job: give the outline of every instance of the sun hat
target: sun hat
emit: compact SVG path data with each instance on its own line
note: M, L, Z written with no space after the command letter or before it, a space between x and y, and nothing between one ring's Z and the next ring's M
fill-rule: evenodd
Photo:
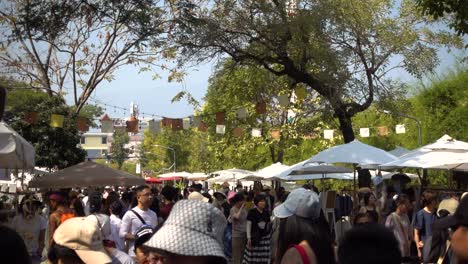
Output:
M208 198L204 197L201 193L197 192L193 192L188 196L188 200L196 200L201 201L206 203L210 200Z
M306 218L317 219L320 215L320 211L321 209L318 195L313 191L302 188L299 188L292 191L288 196L284 203L276 207L273 211L274 215L279 218L285 218L290 216L295 215Z
M462 225L468 227L468 197L464 197L460 202L456 210L453 215L446 216L446 217L435 221L433 225L435 229L444 229L455 226Z
M196 200L181 200L175 204L168 218L164 224L144 245L156 250L160 250L179 255L188 256L213 256L220 257L226 260L223 249L223 236L226 225L226 220L222 212L211 204Z
M234 191L229 191L227 196L227 200L230 201L236 194L236 192Z
M221 196L225 199L226 199L226 195L224 193L220 192L214 192L213 196L216 198L219 198L217 197Z
M76 218L71 218L59 225L59 226L54 233L53 238L56 244L69 248L74 250L83 262L88 263L111 263L112 261L106 252L103 245L101 232L99 226L93 221L84 217L74 217Z
M450 198L449 199L445 199L441 201L438 207L437 214L440 218L441 215L440 214L441 210L445 210L448 211L449 214L452 215L454 214L456 210L459 205L459 203L457 200Z
M136 239L135 238L134 245L135 249L140 246L151 238L154 233L154 229L149 225L143 225L143 226L139 228L135 235Z

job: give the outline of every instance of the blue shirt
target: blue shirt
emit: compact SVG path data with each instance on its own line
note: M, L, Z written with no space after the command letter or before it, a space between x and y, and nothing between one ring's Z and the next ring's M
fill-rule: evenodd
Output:
M432 236L432 233L431 226L434 222L436 219L436 217L434 213L430 213L426 211L422 208L416 215L415 224L415 228L419 230L420 232L421 240L424 240L426 236Z

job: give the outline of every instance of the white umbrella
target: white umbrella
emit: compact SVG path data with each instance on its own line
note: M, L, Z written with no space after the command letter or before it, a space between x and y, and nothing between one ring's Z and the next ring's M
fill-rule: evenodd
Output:
M283 178L283 180L288 181L309 180L319 180L328 179L349 180L353 180L353 174L351 173L330 173L326 174L312 174L294 175L290 175Z
M210 175L208 175L204 173L192 173L192 175L186 178L189 180L204 180Z
M187 178L193 176L193 175L194 174L183 171L184 172L172 172L158 175L158 178L171 178L176 177Z
M251 171L240 169L234 168L232 169L222 170L211 173L213 175L219 175L211 179L208 180L211 182L222 182L235 181L239 180L248 176L255 175L255 173Z
M328 149L320 152L316 155L309 159L308 162L315 162L338 163L351 163L356 168L357 165L377 165L382 164L396 160L398 158L393 155L383 150L363 143L357 140L352 141L352 142L340 145L335 146ZM356 170L354 170L354 181L356 177ZM355 182L353 183L354 187L355 187Z
M398 159L394 155L390 154L384 150L365 144L357 140L355 140L349 143L335 146L320 152L306 162L343 163L348 163L362 165L368 165L373 164L375 165L387 163Z
M255 174L260 177L261 177L266 180L269 180L277 178L284 172L288 170L291 166L285 165L280 162L277 162L257 171Z
M427 169L456 169L459 167L463 168L464 164L468 163L468 143L455 140L448 136L445 135L434 143L424 146L400 157L399 159L392 162L386 163L379 166L382 169L410 168Z
M319 174L340 173L352 173L353 171L354 170L344 167L331 165L321 164L320 165L308 166L304 166L301 168L293 170L289 175L289 176L294 175L300 175L315 174Z
M389 153L397 157L403 156L404 155L410 152L411 152L411 151L405 148L398 146L396 148L388 152Z
M0 122L0 168L11 169L33 169L35 162L35 150L33 146L28 142L20 135L9 126L3 122Z

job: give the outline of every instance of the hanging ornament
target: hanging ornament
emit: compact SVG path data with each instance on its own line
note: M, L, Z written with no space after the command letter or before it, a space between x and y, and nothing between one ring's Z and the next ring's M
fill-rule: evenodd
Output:
M238 119L245 119L247 116L247 112L245 108L243 107L240 108L236 110L236 115Z
M185 130L190 129L191 125L191 121L190 118L183 118L183 129Z
M326 130L328 129L324 130L324 139L329 139L329 140L333 139L334 135L334 130Z
M360 128L360 136L364 138L365 137L369 137L370 135L370 129L368 128Z
M241 137L244 133L244 129L240 127L236 127L233 131L233 135L236 137Z
M280 106L285 107L287 107L288 106L290 101L289 100L289 96L287 94L283 94L278 96L278 101L280 105Z
M377 128L378 130L378 134L381 136L387 136L388 134L388 128L385 126L381 126Z
M202 132L206 132L207 130L207 125L205 124L206 123L201 121L198 127L198 130Z
M137 119L132 115L129 121L126 121L126 132L131 133L138 133L139 124L139 120Z
M27 112L26 114L25 112L24 118L27 123L32 124L36 124L38 120L38 113L36 112Z
M397 124L395 130L397 135L398 134L402 134L406 133L406 129L404 124Z
M172 130L174 131L178 131L183 129L183 120L181 119L172 119Z
M252 137L261 137L261 129L259 128L253 128L251 133L252 135Z
M272 138L277 140L280 139L281 135L281 131L278 129L272 129L270 132Z
M84 132L90 131L89 130L89 120L87 118L83 117L78 117L76 121L76 126L79 131Z
M216 124L220 125L224 124L225 120L225 112L219 112L217 113L216 114Z
M161 132L161 122L159 121L157 121L153 119L148 122L148 127L149 131L153 133L158 134Z
M50 126L56 128L62 128L64 123L64 115L52 114L50 120Z
M219 134L225 134L226 126L224 125L216 125L216 133Z
M162 120L162 125L163 129L165 127L171 127L172 125L172 119L164 117Z
M265 114L267 111L267 107L266 103L262 101L263 102L258 102L255 107L256 111L256 113L260 115L261 114Z
M306 88L302 86L295 88L295 93L297 97L298 102L299 101L301 101L305 99L307 94Z

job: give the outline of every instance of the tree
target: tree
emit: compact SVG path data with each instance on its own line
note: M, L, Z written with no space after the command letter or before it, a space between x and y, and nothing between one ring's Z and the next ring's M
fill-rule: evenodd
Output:
M115 130L113 134L113 139L110 152L111 150L110 156L112 161L117 164L119 170L120 169L121 169L124 162L128 157L129 151L125 146L125 145L129 143L129 137L126 131L122 130Z
M368 108L376 98L392 94L405 86L387 78L387 73L396 68L402 68L417 77L433 70L438 63L436 46L451 46L462 47L462 40L442 30L437 30L415 12L415 8L409 0L403 0L399 6L395 6L394 1L380 0L335 0L301 1L295 8L289 5L300 1L239 1L231 0L210 2L185 0L177 2L179 26L174 34L183 56L181 60L193 59L199 61L210 59L217 55L227 55L237 63L261 66L277 76L287 76L297 84L305 84L310 91L314 90L329 104L339 122L345 143L354 140L352 117Z
M293 146L300 143L306 136L316 136L315 129L321 125L319 121L324 117L322 113L326 111L322 102L316 95L310 94L308 100L315 103L304 103L304 99L299 99L290 87L294 83L286 76L279 77L260 67L247 65L237 65L231 60L226 60L219 64L216 71L210 79L207 93L205 97L205 103L201 115L206 117L205 121L214 129L215 125L213 113L226 111L226 135L217 135L214 130L210 130L211 138L218 139L219 144L215 147L220 156L230 154L228 160L238 166L244 167L248 163L252 169L257 169L263 165L269 163L284 162L285 152ZM245 108L249 114L245 119L238 118L235 113L240 108ZM260 137L250 137L250 128L260 128L262 132ZM266 104L266 113L256 113L256 106L258 102ZM260 154L266 151L263 156L252 158L247 152ZM244 130L243 135L235 135L235 128L240 128ZM289 103L285 105L280 103L280 96L284 96ZM270 133L274 131L280 135L273 137ZM295 87L300 89L300 84Z
M86 152L78 146L80 142L80 135L75 125L76 119L65 118L63 127L54 128L49 126L51 114L60 114L68 117L72 109L65 104L64 100L59 97L49 97L46 93L39 91L10 89L8 93L5 117L5 121L34 146L36 153L36 165L50 169L60 169L77 164L85 159ZM30 112L38 112L38 118L36 122L32 124L28 123L24 118L25 114Z
M171 28L170 8L162 1L145 0L113 1L109 0L101 1L61 0L57 1L29 0L3 2L0 14L1 33L0 50L0 64L2 68L1 74L11 76L21 80L29 87L46 91L51 97L55 94L63 95L68 89L72 89L75 108L73 114L77 115L83 107L92 93L103 80L112 81L114 71L123 65L131 64L141 67L140 71L150 70L152 66L158 66L157 59L163 56L169 58L174 54L166 48L166 37Z
M468 2L464 0L416 0L417 3L421 10L424 15L428 15L433 17L436 19L440 19L445 18L449 20L450 27L457 31L458 35L464 35L468 33Z

